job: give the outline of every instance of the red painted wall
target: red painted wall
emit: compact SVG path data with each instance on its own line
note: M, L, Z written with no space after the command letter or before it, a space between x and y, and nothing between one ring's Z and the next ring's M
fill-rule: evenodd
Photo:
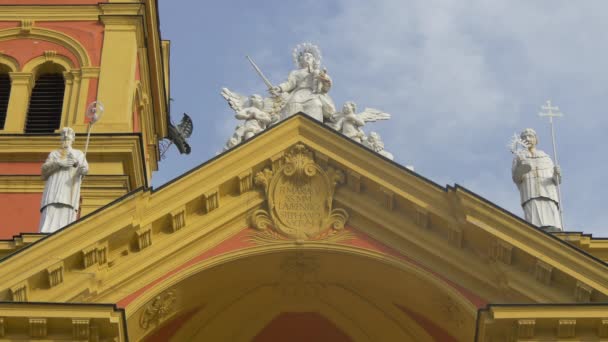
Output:
M41 174L41 167L43 163L42 161L40 162L0 162L0 175L37 175Z
M270 342L281 341L300 342L319 341L348 342L353 341L344 332L339 329L331 322L317 313L309 312L286 312L281 314L274 319L265 327L260 332L253 340L255 342Z
M89 4L93 5L99 3L104 3L109 1L107 0L0 0L0 5L64 5L85 4Z
M78 41L84 48L89 56L92 66L100 66L101 52L103 41L103 25L95 21L74 21L72 22L36 22L35 26L49 29L61 32ZM76 67L80 67L75 55L66 48L61 45L34 38L17 38L0 42L0 49L3 53L16 59L21 67L30 60L41 55L47 50L54 50L59 54L68 57ZM11 28L19 25L15 22L4 22L0 24L0 29Z
M43 55L44 51L52 50L57 52L60 55L67 57L77 68L80 67L76 56L64 47L58 44L37 39L23 38L19 38L0 42L0 50L3 50L3 54L10 56L16 59L21 69L28 61L40 56Z
M44 22L40 21L35 23L35 27L42 27L61 32L71 37L79 42L87 51L91 60L92 66L100 66L101 52L103 42L103 32L104 28L102 24L96 21L81 21L59 22Z
M33 233L38 232L38 227L40 216L39 212L42 193L0 193L0 239L12 239L13 236L28 232Z

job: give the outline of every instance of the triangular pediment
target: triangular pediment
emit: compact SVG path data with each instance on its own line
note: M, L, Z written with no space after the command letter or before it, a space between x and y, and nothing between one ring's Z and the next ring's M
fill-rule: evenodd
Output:
M462 294L465 309L473 312L489 303L519 302L528 303L605 302L608 298L608 268L605 263L551 235L540 230L462 187L442 187L303 115L296 115L246 142L208 161L157 189L139 189L53 234L2 260L0 279L2 300L19 300L21 292L28 301L118 303L127 308L132 304L141 307L145 301L142 293L199 261L228 253L238 254L239 250L292 246L321 248L330 245L336 248L359 249L374 256L409 264ZM277 193L295 191L288 187L278 191L279 185L289 183L285 166L289 163L312 163L308 172L305 164L299 172L314 174L314 181L306 180L316 189L306 194L317 198L283 200ZM313 210L306 203L330 203L310 222L322 222L317 232L292 233ZM261 222L255 222L260 210L266 213ZM289 222L286 212L301 215ZM283 213L274 212L272 207L285 206ZM277 191L271 194L267 187L271 182ZM60 281L52 277L61 272Z

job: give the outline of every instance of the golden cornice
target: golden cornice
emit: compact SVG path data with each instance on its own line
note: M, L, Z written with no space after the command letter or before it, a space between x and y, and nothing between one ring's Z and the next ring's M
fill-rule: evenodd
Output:
M0 303L1 330L3 339L12 340L21 340L24 336L30 340L89 340L104 340L127 341L124 311L112 305L104 304L74 304L52 303Z
M552 341L573 340L598 341L608 339L608 304L550 304L518 305L502 304L498 305L491 305L479 311L475 342L485 342L510 339L517 340Z
M0 258L2 258L9 254L10 254L35 242L47 236L47 234L33 233L28 233L15 236L9 240L0 240Z
M9 5L4 6L0 6L0 21L20 21L25 18L40 21L97 21L98 17L101 13L100 8L96 5L56 5L52 6L26 5Z
M144 10L145 6L141 3L123 3L112 2L108 3L99 3L99 8L101 12L100 15L117 16L133 16L144 15Z
M129 180L129 189L134 189L143 186L147 183L144 173L144 161L142 153L141 138L140 134L113 134L93 133L91 137L87 158L90 164L112 161L120 162L123 166L126 174L131 176ZM27 162L40 162L44 161L50 150L58 146L58 135L33 135L11 134L0 134L0 161ZM83 150L86 140L84 135L79 133L74 144L74 148Z
M0 175L0 193L41 193L44 189L44 182L39 175ZM128 177L121 175L87 175L84 179L82 186L83 196L87 198L87 192L119 190L128 192L129 188Z

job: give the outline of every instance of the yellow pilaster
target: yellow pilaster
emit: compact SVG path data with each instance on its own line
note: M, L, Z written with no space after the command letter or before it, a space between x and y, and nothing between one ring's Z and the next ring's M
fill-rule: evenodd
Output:
M34 77L32 73L26 72L11 72L9 75L11 79L11 90L7 112L7 116L3 133L23 133L25 128L25 123L27 112L30 94L34 84Z
M135 84L135 75L138 46L138 26L141 21L129 16L121 16L110 15L101 17L105 26L103 48L100 71L98 98L105 105L104 119L97 124L96 130L100 132L131 132L133 128L131 111L133 107L132 102Z
M99 78L99 67L83 67L81 70L80 86L79 84L80 91L74 98L75 105L73 114L71 118L71 126L78 132L85 132L87 127L85 120L86 109L88 105L87 101L89 93L89 87L91 79Z
M77 93L79 89L80 78L79 74L73 71L71 72L66 71L62 73L65 81L65 88L63 104L62 112L61 119L62 117L62 122L59 128L60 131L62 126L70 126L69 116L73 113L74 102L72 99L74 91Z

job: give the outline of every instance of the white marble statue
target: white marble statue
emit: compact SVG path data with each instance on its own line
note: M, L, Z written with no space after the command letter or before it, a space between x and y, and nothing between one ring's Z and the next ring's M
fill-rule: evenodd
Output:
M40 232L45 233L52 233L76 220L78 214L82 176L86 175L88 171L88 164L82 151L71 148L76 136L72 128L66 127L61 130L61 137L62 147L51 152L42 166L42 179L46 181L45 187L41 203L41 215L39 227Z
M349 101L344 104L341 112L337 112L332 115L327 123L329 126L339 131L346 136L360 143L366 140L367 138L362 128L368 122L374 122L380 120L386 120L390 119L391 115L372 108L367 108L362 112L358 114L356 112L357 108L354 102Z
M276 86L265 76L260 68L250 57L246 56L255 71L265 84L271 96L267 98L263 98L258 95L247 97L242 96L225 88L222 89L222 95L236 113L235 118L245 121L237 125L233 134L224 147L224 151L261 132L271 125L301 112L317 120L326 124L352 139L391 159L392 155L386 151L380 137L376 132L372 138L366 136L363 128L366 123L381 120L390 119L390 115L379 110L367 108L362 113L357 113L355 103L346 101L341 112L337 112L333 101L328 93L332 86L332 80L328 74L326 69L321 66L321 53L319 47L310 43L297 44L293 51L293 58L296 68L289 73L287 81Z
M393 160L393 155L389 152L384 149L384 144L382 140L380 135L376 132L372 131L366 138L363 142L364 145L374 151L388 159Z
M283 105L280 114L282 120L300 112L302 112L322 122L336 112L334 102L327 93L331 87L332 82L326 70L321 68L321 53L318 47L310 43L303 43L296 46L293 52L293 56L297 69L290 72L287 81L271 89L271 93L275 96L281 96L283 100Z
M233 135L226 144L224 150L230 149L241 142L250 138L266 129L272 123L278 121L278 116L272 114L274 102L270 99L265 99L256 94L246 97L231 91L224 87L221 94L228 102L231 107L235 112L235 118L244 121L236 127Z
M551 159L545 152L536 149L538 142L537 134L533 129L527 128L521 132L520 136L522 143L526 148L518 151L514 151L515 156L513 160L512 171L512 177L520 192L521 204L525 214L525 219L529 222L537 226L551 230L561 230L562 226L559 209L559 201L557 185L561 183L561 171L559 167L554 165Z

